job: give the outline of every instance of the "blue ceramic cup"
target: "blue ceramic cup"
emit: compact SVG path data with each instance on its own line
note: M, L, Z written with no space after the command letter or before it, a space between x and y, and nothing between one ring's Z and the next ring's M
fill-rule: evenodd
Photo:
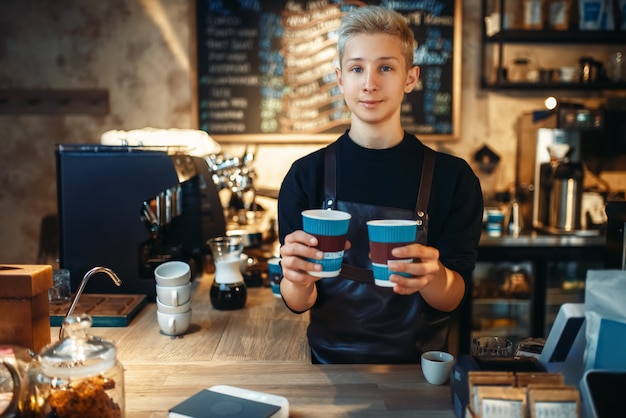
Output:
M273 295L276 297L281 298L280 287L280 283L282 279L282 269L280 265L280 258L275 257L267 260L268 266L268 271L269 279Z
M319 244L315 246L325 254L323 260L309 259L307 260L322 265L322 272L313 271L308 274L319 277L335 277L339 275L343 259L345 245L351 217L349 213L336 210L327 210L320 209L316 210L306 210L302 212L303 230L317 238Z
M370 255L372 262L373 273L376 285L384 287L394 287L393 283L389 281L390 274L399 274L407 277L411 276L405 273L393 272L388 267L388 261L393 260L393 261L412 262L413 258L405 259L399 259L391 254L393 248L404 246L416 242L417 230L417 222L413 220L400 220L391 219L387 220L373 220L367 222L370 248Z

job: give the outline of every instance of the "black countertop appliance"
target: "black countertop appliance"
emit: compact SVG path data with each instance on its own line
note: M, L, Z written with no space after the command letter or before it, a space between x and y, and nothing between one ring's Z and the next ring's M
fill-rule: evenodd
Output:
M59 220L59 262L61 267L70 270L72 291L76 291L85 272L97 265L111 268L123 281L119 288L108 280L92 279L85 289L85 293L145 294L154 299L156 293L153 272L155 267L165 261L180 260L190 263L194 275L201 274L207 239L225 235L224 213L208 166L203 158L171 153L165 148L154 148L72 144L57 146L55 152L57 168L57 197Z

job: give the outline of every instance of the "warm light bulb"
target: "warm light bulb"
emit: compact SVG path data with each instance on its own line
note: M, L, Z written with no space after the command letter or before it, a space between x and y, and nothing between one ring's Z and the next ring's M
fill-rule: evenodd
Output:
M555 109L558 103L556 98L551 96L551 97L546 98L544 102L545 106L548 110L552 110Z

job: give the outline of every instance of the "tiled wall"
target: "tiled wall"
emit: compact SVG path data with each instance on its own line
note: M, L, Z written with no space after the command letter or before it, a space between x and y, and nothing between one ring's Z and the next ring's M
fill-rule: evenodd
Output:
M127 130L146 127L167 128L195 128L193 79L194 13L193 0L151 0L65 1L5 0L0 3L0 88L51 89L107 89L109 93L109 113L102 115L67 114L63 115L18 114L0 114L0 263L35 263L37 254L40 219L46 214L56 212L56 196L54 146L58 143L98 143L102 132L113 129ZM521 112L541 107L544 96L535 94L518 95L489 93L478 89L480 53L480 0L463 1L462 139L457 142L430 144L471 161L474 153L486 144L502 157L502 162L492 174L479 173L486 193L507 187L514 179L516 140L514 127ZM319 145L257 145L256 161L259 187L277 188L292 160L319 147ZM224 150L236 154L243 152L242 145L223 146Z

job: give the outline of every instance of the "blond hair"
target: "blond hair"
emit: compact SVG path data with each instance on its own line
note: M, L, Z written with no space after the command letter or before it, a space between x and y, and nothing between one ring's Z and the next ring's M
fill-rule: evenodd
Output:
M407 69L413 67L414 53L416 43L413 32L408 25L407 20L399 13L381 6L366 6L354 9L346 14L342 19L341 26L339 30L337 48L341 65L346 45L348 41L358 34L371 34L382 33L397 37L401 43L402 54L405 59Z

